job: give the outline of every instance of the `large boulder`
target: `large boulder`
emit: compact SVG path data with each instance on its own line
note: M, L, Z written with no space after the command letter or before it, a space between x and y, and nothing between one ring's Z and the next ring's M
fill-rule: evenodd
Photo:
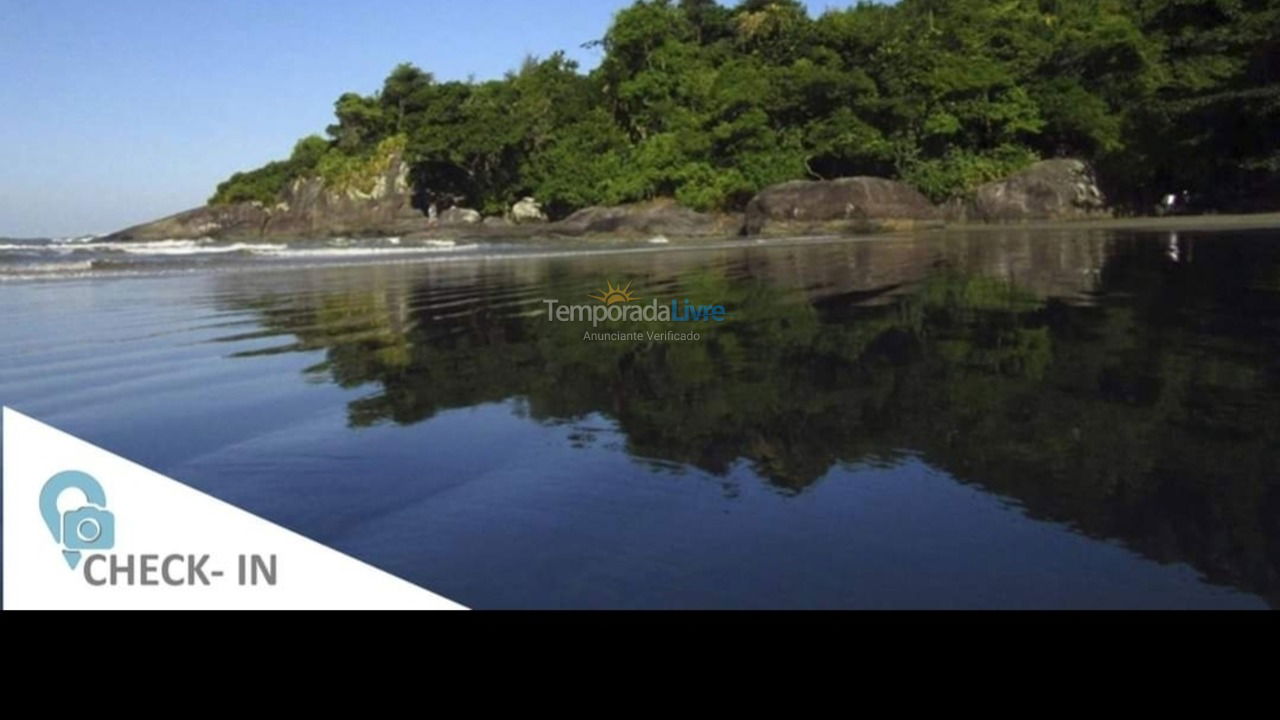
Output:
M663 235L687 237L731 234L732 230L716 216L704 214L681 206L670 200L658 200L653 202L619 206L586 208L555 224L555 230L560 234L577 235L628 235L649 237Z
M969 199L952 202L946 209L948 219L964 222L1007 222L1084 219L1106 214L1105 198L1088 163L1074 159L1055 159L1039 162L1007 178L980 186Z
M936 219L937 211L927 198L909 185L878 177L853 177L827 181L793 181L769 187L759 193L748 203L743 231L747 234L790 234L814 232L863 232L912 228Z
M514 204L511 210L511 220L517 224L546 222L548 218L537 201L531 197L526 197Z
M438 215L437 222L442 225L473 225L481 223L483 219L482 215L476 210L454 206L448 209Z
M283 239L308 237L400 235L420 230L428 226L428 217L414 206L408 166L396 152L387 156L371 175L359 182L332 188L319 177L297 178L285 188L276 204L270 206L252 202L204 206L156 221L133 227L108 236L107 240L141 240L219 238L256 238Z
M130 240L148 241L153 240L219 238L227 237L246 238L260 238L271 217L271 212L259 203L236 203L225 205L211 205L187 211L142 225L135 226L103 238L104 241Z

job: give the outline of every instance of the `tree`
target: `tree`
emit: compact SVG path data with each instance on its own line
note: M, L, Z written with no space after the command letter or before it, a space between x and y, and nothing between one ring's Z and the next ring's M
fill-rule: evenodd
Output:
M376 143L387 131L387 123L383 107L376 98L362 96L356 93L349 93L342 94L335 104L335 113L337 123L328 127L327 131L335 141L338 148L349 152L364 149Z
M406 131L406 117L422 111L430 100L430 91L435 82L433 76L409 63L398 64L386 79L378 101L384 112L391 120L394 133Z
M1159 48L1160 81L1150 101L1134 107L1123 134L1133 140L1130 151L1111 160L1110 167L1137 206L1151 206L1159 193L1191 189L1205 205L1229 209L1272 207L1280 200L1280 155L1277 151L1276 128L1280 126L1280 40L1280 4L1272 0L1129 0L1130 10L1144 35Z
M299 157L234 177L215 197L268 200L300 172L368 165L388 140L402 136L420 204L463 203L497 213L524 194L537 194L557 217L587 205L672 197L696 209L735 210L768 184L801 178L828 178L864 174L904 179L938 201L960 196L1044 157L1076 156L1096 163L1112 198L1142 209L1163 192L1188 189L1214 207L1237 208L1280 204L1280 159L1275 130L1280 124L1280 2L1273 0L904 0L892 5L865 2L812 19L798 0L744 0L731 9L711 0L639 0L617 14L600 44L606 52L600 67L586 75L560 52L545 59L529 58L500 80L443 83L408 62L395 66L375 95L345 93L337 100L328 149L310 140Z

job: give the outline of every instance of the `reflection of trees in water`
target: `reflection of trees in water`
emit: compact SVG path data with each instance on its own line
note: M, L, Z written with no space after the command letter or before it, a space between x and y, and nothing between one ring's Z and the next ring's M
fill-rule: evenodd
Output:
M1009 264L984 258L975 274L972 259L923 254L916 247L899 248L912 262L895 263L888 252L888 282L872 273L852 284L834 281L836 262L805 263L803 253L668 269L670 274L635 278L661 294L729 305L732 318L692 343L584 343L582 325L545 322L540 297L577 298L604 276L552 268L534 283L537 293L503 294L501 282L469 292L424 286L314 295L302 305L287 299L257 303L267 327L295 335L294 349L325 349L326 362L312 369L343 385L379 388L349 407L351 425L419 422L442 410L518 397L537 421L565 421L600 413L615 419L633 456L724 474L742 460L784 492L802 492L839 464L873 461L911 450L958 478L1019 500L1033 516L1069 522L1090 535L1121 538L1154 559L1192 562L1212 578L1276 597L1280 582L1280 498L1276 478L1280 449L1276 292L1240 291L1240 272L1274 283L1276 263L1253 263L1245 270L1227 250L1201 253L1195 272L1152 257L1161 247L1124 244L1102 274L1105 296L1090 306L1048 300L1006 280ZM664 331L671 326L620 324L607 329L627 332Z

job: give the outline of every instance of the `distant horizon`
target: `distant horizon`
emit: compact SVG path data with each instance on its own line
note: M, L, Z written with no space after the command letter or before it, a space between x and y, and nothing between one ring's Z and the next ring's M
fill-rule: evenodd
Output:
M372 93L395 64L410 61L444 81L498 78L530 55L544 57L562 50L587 72L599 63L601 51L583 45L602 36L616 11L631 4L631 0L582 4L564 0L533 4L492 0L486 13L446 4L430 6L403 0L374 0L352 14L350 4L323 0L302 6L262 5L236 0L215 6L184 0L161 4L130 0L104 5L55 0L34 4L0 0L0 64L7 76L0 83L0 105L13 110L0 117L0 135L10 140L0 146L0 238L74 237L108 233L203 205L219 183L230 175L287 156L297 137L322 132L332 119L333 101L345 91ZM805 0L812 15L856 2Z

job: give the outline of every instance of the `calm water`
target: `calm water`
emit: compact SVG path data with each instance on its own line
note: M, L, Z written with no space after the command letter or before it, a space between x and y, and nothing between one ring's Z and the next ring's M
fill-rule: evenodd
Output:
M1280 232L1145 234L1078 231L959 234L892 240L535 257L487 256L360 266L189 272L171 275L0 282L0 401L472 607L985 608L1267 608L1280 598ZM543 299L582 303L609 283L630 285L637 298L725 304L730 317L692 342L592 342L581 324L547 322ZM689 330L666 325L618 323L607 330Z

